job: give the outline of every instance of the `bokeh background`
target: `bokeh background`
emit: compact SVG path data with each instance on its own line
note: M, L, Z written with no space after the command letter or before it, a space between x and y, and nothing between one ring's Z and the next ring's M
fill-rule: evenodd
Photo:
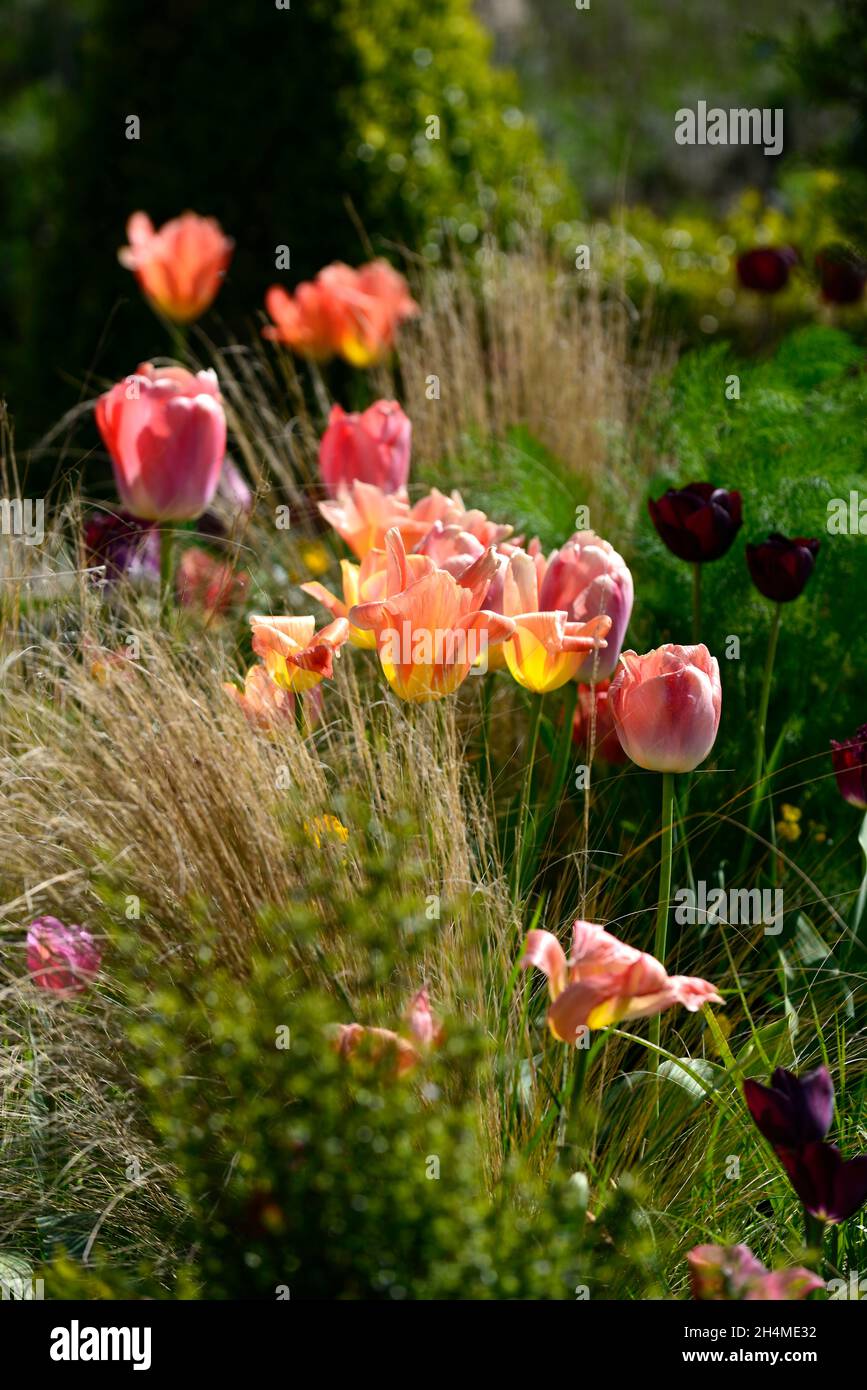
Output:
M402 247L431 262L458 251L473 259L487 231L506 243L539 225L567 248L592 225L603 274L625 275L632 296L650 287L672 330L688 338L742 330L733 301L733 252L756 241L787 239L805 247L805 269L815 241L838 235L861 241L864 231L867 16L860 0L816 0L803 8L781 0L614 0L580 11L565 0L411 0L296 0L289 12L265 0L234 7L180 0L164 13L143 0L7 0L0 49L0 384L16 420L19 451L29 450L62 413L149 354L165 349L163 335L116 259L129 212L143 207L158 223L186 208L217 216L237 241L236 255L216 312L234 334L245 334L275 279L291 285L337 256L357 263L369 248L390 254ZM674 111L701 98L720 105L783 106L786 152L775 160L752 148L683 148L673 142ZM289 245L292 269L275 271L275 247ZM794 316L804 309L802 282L786 298ZM429 115L441 119L440 140L424 137ZM129 116L140 118L141 139L126 139Z

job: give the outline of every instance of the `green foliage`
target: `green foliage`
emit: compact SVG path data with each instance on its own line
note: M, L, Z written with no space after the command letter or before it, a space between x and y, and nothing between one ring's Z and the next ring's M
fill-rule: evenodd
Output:
M593 1297L650 1295L657 1287L657 1255L635 1184L626 1175L612 1191L594 1193L594 1221L587 1221L587 1185L569 1180L565 1172L544 1185L517 1162L508 1164L491 1184L480 1137L479 1086L490 1064L481 1032L449 1019L446 1040L410 1074L397 1077L393 1050L379 1056L362 1046L349 1063L333 1047L333 1025L350 1021L356 1006L316 987L291 961L315 958L336 976L340 934L348 934L370 966L357 995L369 1002L421 944L419 903L395 904L390 897L388 858L371 855L357 893L322 906L290 905L269 922L269 952L253 952L243 979L220 962L203 929L190 924L198 944L192 969L147 947L139 934L123 943L126 1004L131 1007L128 1049L145 1118L158 1137L187 1219L171 1235L172 1296L215 1298L575 1298L580 1285ZM45 1271L48 1297L141 1295L157 1287L156 1269L115 1269L106 1245L85 1271L67 1257ZM384 1000L380 1016L357 1020L401 1028L397 1006Z
M6 387L25 443L77 400L85 373L114 379L148 356L167 351L166 336L115 257L130 213L142 207L159 223L187 209L216 216L237 243L232 267L215 309L240 335L260 309L266 287L283 277L289 287L336 257L357 264L367 254L348 204L378 251L435 237L465 244L488 224L505 233L525 194L555 217L563 186L547 171L535 131L521 116L513 78L490 67L489 44L467 0L437 0L421 8L404 0L374 6L311 0L281 11L273 3L230 7L216 18L208 0L181 0L163 17L143 0L79 0L63 21L64 52L30 57L30 28L21 16L1 70L11 75L0 110L4 182L26 190L10 218L0 290L20 331L0 347ZM276 247L290 247L291 273L275 271ZM439 141L424 137L429 114L442 121ZM50 0L37 0L46 29L53 24ZM127 139L127 117L140 118L140 139ZM20 62L32 81L19 86L11 79Z

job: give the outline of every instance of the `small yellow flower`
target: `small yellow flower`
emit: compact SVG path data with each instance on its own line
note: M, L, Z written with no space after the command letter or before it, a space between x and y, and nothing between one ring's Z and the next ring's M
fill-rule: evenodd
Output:
M323 839L333 838L341 843L347 843L349 836L349 831L336 816L329 814L314 818L311 822L305 821L303 828L308 837L314 844L317 849L321 848Z
M321 576L327 572L330 567L331 561L329 553L325 546L317 542L310 542L301 548L299 557L308 572L317 577Z
M802 813L800 809L784 802L780 809L782 818L776 823L776 831L779 838L792 842L800 838L801 832L800 822Z

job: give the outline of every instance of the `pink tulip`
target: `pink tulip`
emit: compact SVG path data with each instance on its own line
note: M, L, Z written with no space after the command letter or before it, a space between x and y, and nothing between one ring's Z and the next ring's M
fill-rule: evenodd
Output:
M428 990L422 987L411 999L406 1014L407 1026L417 1045L427 1048L437 1045L442 1041L443 1032L442 1027L431 1009Z
M541 555L516 551L509 558L504 580L503 609L514 620L515 631L503 648L510 674L519 684L537 694L543 694L557 689L576 677L587 657L605 646L611 618L604 614L595 615L586 622L571 620L566 609L546 609L542 606L540 590L545 578L546 563Z
M156 232L150 218L142 211L131 216L127 225L129 244L118 253L121 264L134 272L145 295L158 310L175 322L188 323L198 318L210 305L218 292L232 256L234 244L223 232L217 221L188 212L168 222Z
M89 932L80 925L66 926L53 916L43 916L32 923L27 934L27 965L35 983L42 988L62 993L74 994L82 992L95 976L99 968L101 953Z
M687 647L668 644L644 655L629 651L622 655L620 669L611 684L609 696L613 718L621 744L633 762L645 769L664 772L686 772L695 769L710 753L718 731L721 709L721 687L718 663L703 644Z
M575 1044L586 1029L604 1028L625 1020L653 1017L677 1003L693 1013L709 1002L723 1002L712 985L699 977L670 976L658 959L621 941L596 924L576 920L573 927L572 951L568 959L555 935L545 930L532 930L527 937L521 965L539 967L547 977L551 1004L548 1011L548 1024L555 1038Z
M201 610L209 616L226 613L244 600L250 581L250 574L243 570L237 570L232 564L220 561L201 547L191 546L184 550L175 578L178 602L183 606Z
M243 691L230 682L223 683L223 690L242 712L250 725L263 733L274 734L283 724L295 726L296 695L294 691L277 685L263 665L256 665L246 671ZM306 721L311 726L318 722L322 711L322 685L316 685L298 696L302 701Z
M347 486L357 480L377 486L387 493L395 493L406 484L409 472L412 429L411 422L395 401L379 400L362 413L347 413L337 404L332 407L328 426L321 440L319 452L320 474L331 497L337 496L341 486Z
M586 658L578 674L578 680L607 680L615 669L632 609L634 593L632 576L625 562L609 543L589 531L576 533L559 551L554 551L548 560L539 594L539 607L543 610L566 610L570 620L584 623L602 614L612 618L606 647Z
M100 397L96 406L96 422L112 460L117 487L123 506L136 518L161 522L195 520L207 509L218 486L225 452L226 424L215 373L207 370L194 374L182 368L159 368L145 362L131 375Z
M372 1061L376 1063L389 1056L393 1057L395 1074L399 1077L410 1072L421 1062L422 1056L441 1044L444 1037L443 1027L432 1011L427 989L422 987L410 1000L405 1016L405 1026L412 1036L412 1041L390 1029L366 1026L356 1023L338 1025L334 1031L334 1045L341 1057L349 1060L361 1049L365 1050Z

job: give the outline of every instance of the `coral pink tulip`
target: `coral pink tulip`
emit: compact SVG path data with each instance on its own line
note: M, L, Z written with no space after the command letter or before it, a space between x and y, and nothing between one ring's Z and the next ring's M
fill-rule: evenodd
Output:
M226 613L243 601L251 578L245 570L237 571L233 565L217 559L202 547L192 546L184 551L175 578L178 602L183 606L198 609L209 615Z
M403 699L414 701L436 700L454 692L476 662L485 657L488 647L509 637L515 625L507 618L479 608L497 568L493 551L487 551L456 580L427 557L407 557L400 533L395 527L385 536L388 558L386 599L353 606L348 617L353 625L374 632L382 669L393 690ZM423 560L425 567L419 578L409 562L414 558Z
M605 648L605 639L611 626L611 618L604 614L592 617L588 622L572 621L565 609L543 610L540 599L540 587L544 579L545 561L540 557L518 551L510 556L505 574L503 605L505 614L514 619L515 631L503 649L509 670L519 684L539 695L555 690L577 675L589 653Z
M388 493L395 493L407 483L409 471L412 429L411 422L395 401L379 400L362 413L347 413L337 404L332 407L328 426L320 442L319 461L322 480L331 496L336 497L341 487L357 480L375 485Z
M82 992L95 976L99 968L101 953L89 932L80 925L65 925L53 916L43 916L32 923L27 934L27 965L35 983L41 987L56 992L73 994Z
M579 680L607 680L615 669L633 607L634 589L631 573L624 560L610 544L591 531L577 532L565 545L549 557L539 592L539 607L544 611L565 610L570 620L585 623L603 613L611 618L606 647L586 658L579 672Z
M349 1060L363 1047L372 1061L378 1062L390 1055L394 1058L395 1074L400 1076L412 1071L425 1054L442 1043L444 1035L442 1025L431 1010L427 988L421 988L410 1001L405 1016L405 1025L412 1036L412 1041L392 1030L378 1027L366 1027L357 1023L338 1025L334 1035L334 1046L341 1056Z
M622 655L620 669L611 684L609 695L614 722L622 746L633 762L645 769L664 772L685 772L693 770L709 755L716 738L721 714L721 687L718 663L703 644L686 647L669 644L643 655L630 651Z
M376 261L356 270L337 262L321 270L314 281L301 283L292 295L280 286L273 286L266 294L266 307L275 323L263 329L264 336L284 343L300 354L322 362L338 353L354 366L367 367L384 359L394 346L397 329L403 321L419 313L403 277L384 261Z
M573 929L572 950L568 960L557 938L546 930L533 930L528 934L521 965L539 967L547 977L551 1004L548 1011L548 1023L553 1035L563 1042L575 1043L585 1030L607 1027L624 1020L654 1017L673 1005L681 1005L693 1013L709 1002L723 1002L711 983L697 977L670 976L657 958L627 945L596 924L576 920Z
M134 272L144 294L159 311L174 322L189 323L201 316L216 297L232 256L234 242L224 234L218 222L212 218L203 218L189 212L166 223L157 231L146 213L136 212L130 218L127 225L129 244L118 253L121 264Z
M385 598L387 594L388 557L385 550L376 549L367 552L359 567L346 560L341 561L343 599L337 596L317 581L306 582L300 586L303 591L323 604L335 618L347 618L353 606ZM353 646L365 649L374 649L376 645L374 633L350 625L349 640ZM406 560L410 579L418 578L431 567L423 556L409 555Z
M614 765L623 764L628 760L618 737L611 712L609 682L605 681L595 686L579 685L578 700L573 723L573 742L581 746L589 753L591 734L595 734L593 745L593 758ZM595 706L595 730L593 716L594 702Z
M99 398L96 407L96 422L111 457L118 491L124 508L140 520L165 521L195 520L208 507L218 486L225 451L226 425L216 376L211 370L193 374L181 368L159 368L145 362L130 376Z
M315 631L315 618L307 616L268 617L255 615L250 617L253 650L264 662L269 675L282 689L303 692L318 684L322 679L333 675L333 660L349 636L349 624L345 618L339 618L319 631Z

